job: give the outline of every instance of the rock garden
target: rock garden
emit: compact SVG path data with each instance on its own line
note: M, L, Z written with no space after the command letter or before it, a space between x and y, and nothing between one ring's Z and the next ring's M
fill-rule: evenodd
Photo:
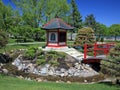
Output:
M93 82L101 80L105 77L104 76L100 74L90 67L92 66L87 64L81 63L80 63L72 57L62 52L50 51L44 51L40 49L31 47L27 50L23 50L11 51L7 53L11 59L8 59L11 61L1 63L0 66L0 72L6 74L13 76L15 76L24 79L31 80L42 81L46 81L67 82Z

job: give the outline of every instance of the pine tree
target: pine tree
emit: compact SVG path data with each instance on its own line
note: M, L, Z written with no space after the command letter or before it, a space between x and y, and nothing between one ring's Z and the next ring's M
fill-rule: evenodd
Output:
M6 33L2 30L0 30L0 48L4 47L8 42L8 37Z
M107 58L109 59L107 60L103 60L101 63L101 70L103 73L111 76L120 77L120 43L118 43L115 47L111 49L109 54Z
M93 44L95 41L94 34L94 30L91 29L93 28L83 28L79 30L74 43L75 46L84 46L85 42L87 44Z
M96 34L96 22L95 18L93 14L89 14L91 15L87 15L86 19L85 17L85 22L84 23L86 27L91 27L95 32Z
M75 0L71 0L72 12L72 16L71 14L72 19L72 23L71 21L72 26L74 26L77 30L81 28L82 28L82 16L81 16L79 11L78 10L77 6L75 2Z

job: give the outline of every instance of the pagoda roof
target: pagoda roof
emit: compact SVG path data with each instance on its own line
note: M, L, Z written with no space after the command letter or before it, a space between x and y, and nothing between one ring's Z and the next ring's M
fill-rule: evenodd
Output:
M63 19L57 18L55 18L51 20L41 28L47 30L56 29L60 29L71 30L75 28L73 27L72 27L62 20Z

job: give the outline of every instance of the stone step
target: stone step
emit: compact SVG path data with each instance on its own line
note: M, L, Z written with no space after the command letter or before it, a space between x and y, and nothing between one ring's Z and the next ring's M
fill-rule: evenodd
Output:
M80 52L73 48L64 47L56 48L47 47L43 50L50 51L51 50L56 51L60 51L65 53L71 56L77 60L79 61L83 61L82 60L84 56L84 54Z

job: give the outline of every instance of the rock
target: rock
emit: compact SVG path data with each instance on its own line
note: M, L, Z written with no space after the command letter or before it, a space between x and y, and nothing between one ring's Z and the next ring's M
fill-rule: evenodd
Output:
M76 67L74 68L82 70L82 65L80 64L78 64L74 66Z
M31 80L30 76L29 78L26 79L30 81L31 81Z
M38 74L39 76L39 72L38 69L34 68L33 72L31 73Z
M18 67L17 65L18 69L18 70L22 70L23 69L23 65L21 64L20 63Z
M87 80L84 80L85 83L87 83Z
M1 68L4 64L0 63Z
M75 66L79 65L79 63L75 63Z
M42 79L39 79L38 82L42 82Z
M50 67L50 64L45 64L45 67L48 68Z
M64 68L61 68L60 70L62 73L66 71Z
M17 77L20 79L24 79L24 77L20 75L20 76Z
M16 60L11 64L17 66L18 67L21 63L20 59L16 58Z
M64 75L64 73L61 73L60 76L63 77Z
M30 73L34 73L32 72L37 73L38 73L38 69L36 68L32 65L28 67Z
M55 71L54 75L59 76L61 75L61 72L59 71Z
M53 70L49 70L48 72L48 76L49 75L53 76L54 75L54 71Z
M64 72L64 76L68 76L68 72Z
M33 65L34 64L30 63L26 66L29 67L33 67Z
M36 78L36 81L41 82L44 80L41 78Z
M48 80L46 79L44 79L43 82L48 82Z
M71 82L69 81L66 82L69 84L71 84Z
M76 69L72 67L68 70L69 75L70 74L73 75L76 71Z
M41 68L41 72L40 70L41 75L47 75L48 71L48 68L46 67Z
M8 70L6 69L2 69L2 70L4 74L8 74Z
M61 83L58 81L56 81L56 83Z
M80 72L76 72L75 71L74 76L80 76Z

